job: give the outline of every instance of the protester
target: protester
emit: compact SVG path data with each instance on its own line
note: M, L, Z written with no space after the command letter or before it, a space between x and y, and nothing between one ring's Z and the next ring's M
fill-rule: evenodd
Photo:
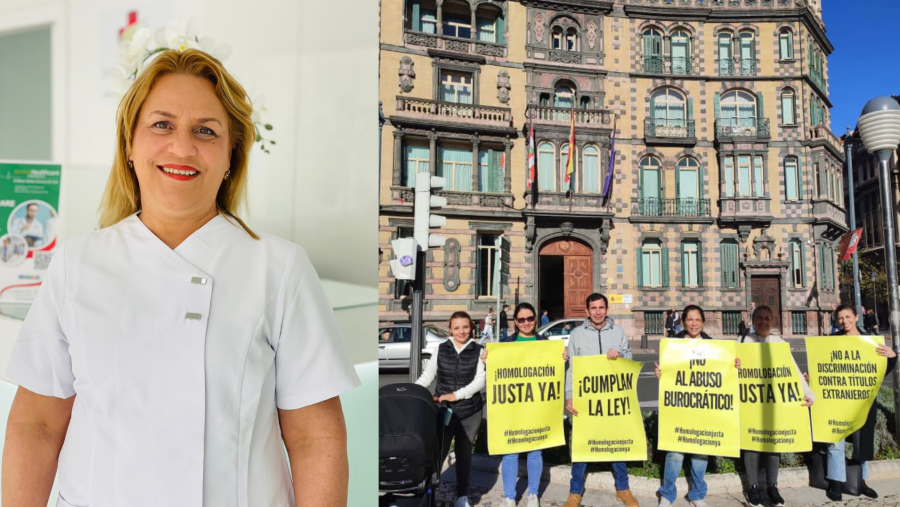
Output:
M535 333L537 313L533 306L526 301L515 306L513 317L517 332L508 338L508 342L529 342L547 339ZM516 485L518 477L518 467L519 453L505 455L502 457L501 470L505 503L502 507L516 507ZM543 469L543 458L541 450L527 452L528 500L527 507L541 507L538 496L541 476ZM487 348L482 351L482 360L486 362L487 358ZM563 360L568 360L568 352L564 350Z
M548 310L543 310L543 311L540 323L541 327L548 325L550 322L549 313L548 315Z
M681 470L686 454L670 451L666 454L663 476L663 483L657 493L659 497L658 507L669 507L675 502L677 495L676 481ZM704 499L707 492L707 487L704 478L708 462L708 456L702 455L688 455L691 462L688 501L694 507L708 507ZM676 335L676 338L701 339L713 339L702 330L705 323L705 315L702 309L696 305L688 305L682 313L681 319L684 324L684 330ZM657 379L661 378L661 371L658 361L655 365L655 374ZM735 367L740 368L740 360L735 357Z
M507 341L509 324L507 312L508 312L509 307L506 303L502 306L502 310L499 316L499 320L500 334L499 341L502 342Z
M489 306L488 312L484 320L483 328L483 332L481 337L480 344L483 344L486 337L493 343L494 339L493 327L494 321L493 308Z
M675 313L674 309L670 309L666 311L665 329L666 333L666 337L672 337L676 334L675 327Z
M623 329L607 316L608 308L608 299L603 294L593 293L586 300L586 308L589 316L583 323L572 330L569 340L569 357L566 370L566 410L577 417L579 413L574 409L573 392L573 358L577 356L589 356L605 354L611 361L621 357L632 359L632 353ZM611 462L613 475L615 480L616 498L628 507L638 507L638 502L630 491L626 464L622 462ZM571 470L570 493L564 507L579 507L585 487L587 463L573 463Z
M436 360L429 361L424 371L416 383L427 388L437 378L435 394L439 402L449 402L452 409L451 419L444 432L442 463L450 449L450 442L455 439L454 448L456 459L456 498L455 507L471 507L467 497L470 476L473 444L483 418L482 414L483 398L481 392L485 385L485 364L479 360L482 347L473 340L475 325L467 312L457 311L450 316L449 325L452 338L439 346Z
M866 484L869 475L868 462L874 458L874 445L876 414L876 408L874 402L863 427L848 437L853 444L852 462L860 464L862 473L862 481L860 485L860 493L873 499L878 497L878 493ZM832 501L841 501L843 485L846 480L845 442L841 441L828 446L827 477L829 484L825 494ZM836 321L841 328L832 335L839 336L850 336L863 334L858 327L858 316L854 306L847 304L842 304L835 309ZM889 347L885 345L877 345L876 350L877 354L888 358L885 373L885 377L893 370L897 361L897 354Z
M744 494L750 507L759 507L763 504L758 482L760 463L761 458L766 472L766 495L775 507L781 507L785 503L777 488L777 481L779 465L779 455L775 453L764 453L748 450L742 450L745 465L748 487ZM780 336L770 334L775 317L772 308L764 304L756 308L753 317L753 327L755 332L741 338L741 343L786 343ZM804 399L803 406L808 407L814 403L815 397L806 380L802 380L802 373L794 360L795 369L801 377L801 382L804 393Z

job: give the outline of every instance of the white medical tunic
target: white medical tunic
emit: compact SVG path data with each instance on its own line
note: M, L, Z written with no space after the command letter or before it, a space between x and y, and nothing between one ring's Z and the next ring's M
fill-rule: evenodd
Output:
M264 235L258 241L222 216L216 216L172 251L133 215L115 225L69 240L57 250L13 349L7 376L20 385L38 394L66 398L77 394L58 467L60 497L56 505L66 507L240 507L291 506L295 504L288 465L284 454L277 409L296 409L329 399L360 384L315 271L302 248L283 239Z

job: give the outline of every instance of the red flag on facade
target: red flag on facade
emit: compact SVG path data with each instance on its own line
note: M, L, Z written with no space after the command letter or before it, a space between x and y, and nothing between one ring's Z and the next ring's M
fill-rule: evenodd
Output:
M841 242L841 252L840 261L848 261L857 250L860 240L863 228L859 228L849 232L844 235Z

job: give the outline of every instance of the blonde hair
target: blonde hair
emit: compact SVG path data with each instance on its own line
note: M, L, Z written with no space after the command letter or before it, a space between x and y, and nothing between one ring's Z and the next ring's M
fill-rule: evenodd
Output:
M225 69L217 59L204 52L197 50L178 51L170 49L159 54L137 77L120 102L117 113L117 138L115 155L110 175L100 205L100 227L108 227L142 209L139 183L133 168L127 166L137 120L141 109L152 88L161 77L171 74L191 75L205 79L214 85L217 97L227 111L229 135L232 144L229 178L222 181L216 197L216 207L219 213L238 222L254 239L260 239L237 215L238 209L245 204L248 176L249 153L256 139L256 127L251 119L252 105L244 89Z

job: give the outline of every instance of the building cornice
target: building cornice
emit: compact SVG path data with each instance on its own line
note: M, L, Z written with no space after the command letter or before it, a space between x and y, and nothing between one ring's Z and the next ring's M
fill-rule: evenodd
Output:
M534 8L542 8L557 11L565 11L574 13L591 14L609 14L613 9L613 1L595 0L519 0L524 6Z

